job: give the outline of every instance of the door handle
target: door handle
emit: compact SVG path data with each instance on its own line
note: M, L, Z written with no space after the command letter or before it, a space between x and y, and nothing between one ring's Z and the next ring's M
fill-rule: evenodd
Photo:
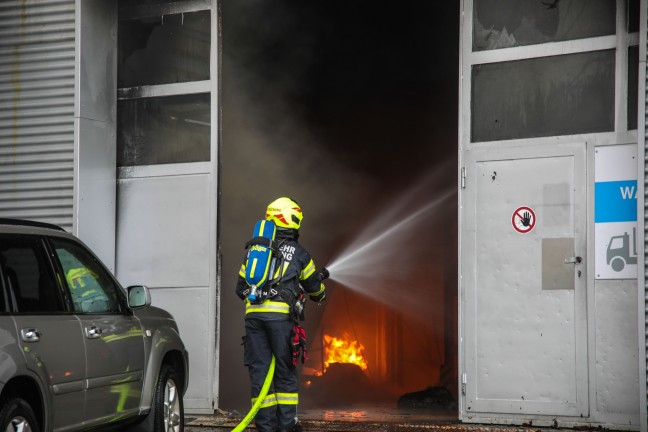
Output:
M40 336L42 335L37 329L33 328L28 328L26 329L22 329L21 332L21 337L24 342L37 342L40 340Z
M576 257L566 258L564 261L565 264L569 264L571 263L576 264L580 264L582 261L582 257L578 256L574 256Z
M86 337L90 339L100 338L102 333L102 329L95 326L91 326L85 328Z

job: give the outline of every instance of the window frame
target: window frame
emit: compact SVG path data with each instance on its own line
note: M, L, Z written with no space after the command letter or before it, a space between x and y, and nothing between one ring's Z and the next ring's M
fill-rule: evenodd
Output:
M595 40L605 38L615 38L615 35L618 30L618 19L615 22L616 31L608 35L592 36L584 38L573 39L569 39L561 41L534 42L527 45L517 45L513 47L508 47L507 49L516 48L530 47L540 45L559 44L565 42ZM474 24L475 4L479 0L472 0L472 8L470 16L470 25L473 26L470 30L471 42L471 51L473 54L478 52L502 50L507 48L495 48L479 50L473 50L474 46ZM619 13L618 6L616 8L617 15ZM510 34L515 35L515 32Z
M474 66L485 64L555 56L612 49L616 50L615 61L614 130L610 132L590 132L572 135L551 136L558 137L559 141L573 142L575 138L591 142L593 137L597 137L598 145L614 144L619 142L632 141L636 142L637 129L628 129L627 89L628 47L639 44L639 32L628 33L626 20L627 4L626 0L616 0L616 33L612 35L565 41L479 51L472 51L473 31L473 0L465 0L462 12L464 17L461 30L461 50L463 54L460 59L460 116L459 146L466 148L479 148L493 143L505 141L522 144L542 141L550 137L533 137L504 140L472 142L472 71Z
M147 145L131 147L122 142L118 149L117 160L117 168L119 173L142 167L156 167L182 164L186 165L210 163L211 154L211 124L195 121L209 130L207 134L185 135L181 132L189 131L195 129L195 125L183 127L179 118L180 123L177 128L166 131L170 134L175 130L181 130L180 137L185 140L195 143L200 142L195 148L199 149L198 154L188 147L182 148L182 153L188 153L193 160L172 160L164 161L164 157L159 157L159 155L169 151L174 152L174 148L168 148L164 145ZM149 115L150 111L146 109L124 109L122 102L129 103L135 101L146 101L150 103L155 103L160 111L165 111L174 106L182 109L191 107L204 106L210 110L210 92L194 92L159 96L153 94L143 97L120 99L117 104L118 114L117 125L123 127L122 114L126 113L125 118L138 118L138 115L127 116L129 112L134 113L147 113L145 122L139 124L139 126L146 125L162 120L156 115ZM126 149L132 151L135 147L135 154L139 148L146 156L137 157L140 163L136 165L124 164ZM146 128L144 143L159 143L154 139L156 132L152 129ZM120 127L117 132L118 142L122 141L122 131ZM150 160L150 155L158 155L158 162ZM148 163L143 164L141 159L148 159ZM133 132L132 128L124 128L128 132ZM198 96L195 98L187 98L187 96ZM206 143L200 139L208 139ZM189 119L183 121L189 123ZM202 94L204 99L199 98ZM170 101L172 105L167 105Z
M164 3L144 5L121 5L125 0L120 0L118 21L125 21L171 14L186 13L204 11L211 11L211 29L212 33L218 24L213 20L213 0L189 0L181 2ZM214 91L213 86L214 74L212 66L210 73L210 79L206 80L166 84L149 85L121 88L117 88L117 101L143 98L173 96L203 93L211 95ZM174 164L142 165L117 167L117 180L154 176L166 176L169 171L173 172L179 170L173 165L181 165L180 169L185 173L198 174L208 173L213 161L204 161ZM214 106L210 106L210 110L212 119L210 135L210 147L213 147L214 139L214 130L216 126L213 121ZM212 63L215 50L211 45L210 50L210 63ZM214 157L214 152L210 148L210 157ZM213 45L214 40L213 33L211 39ZM213 105L213 94L211 100Z
M471 143L532 139L582 134L613 133L615 128L615 72L616 54L614 49L588 51L556 56L544 56L507 62L497 62L475 65L471 71ZM594 110L587 110L588 97L592 103L604 102ZM572 87L577 96L570 106L569 97ZM542 94L537 103L529 103L536 94ZM580 113L574 118L569 118L572 112ZM572 85L578 80L580 85ZM595 86L596 92L590 89Z

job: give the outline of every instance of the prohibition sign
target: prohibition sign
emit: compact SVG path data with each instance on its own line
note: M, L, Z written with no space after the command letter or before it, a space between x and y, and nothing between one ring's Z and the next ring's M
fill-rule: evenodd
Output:
M536 222L536 217L535 212L531 208L526 206L522 206L517 208L513 213L512 218L512 223L513 227L517 232L522 233L527 233L531 231L534 227Z

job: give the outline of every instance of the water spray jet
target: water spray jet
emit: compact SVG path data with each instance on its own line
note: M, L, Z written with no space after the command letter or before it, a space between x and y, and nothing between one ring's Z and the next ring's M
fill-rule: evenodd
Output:
M393 219L402 213L391 207L385 212L389 216L381 215L360 234L354 242L327 266L330 273L330 279L352 290L391 306L411 312L420 308L415 299L407 300L400 287L408 288L408 280L415 261L420 258L412 256L420 252L426 235L444 234L444 231L431 232L428 226L422 226L425 221L429 226L440 207L456 194L456 190L448 190L399 221ZM396 204L404 208L400 202Z

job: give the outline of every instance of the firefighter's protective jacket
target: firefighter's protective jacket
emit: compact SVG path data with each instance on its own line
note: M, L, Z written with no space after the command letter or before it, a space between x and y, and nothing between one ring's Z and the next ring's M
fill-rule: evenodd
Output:
M246 302L246 318L256 318L264 320L287 320L291 318L291 310L297 297L300 293L300 285L313 301L322 301L326 295L326 289L310 255L297 241L297 233L289 229L289 233L278 233L278 239L282 241L279 251L283 256L284 260L282 267L275 271L281 273L281 278L275 288L279 294L267 299L259 304L252 304L246 298L246 292L249 288L246 283L245 278L246 268L244 259L239 274L236 290L237 295ZM279 276L276 272L273 277Z

